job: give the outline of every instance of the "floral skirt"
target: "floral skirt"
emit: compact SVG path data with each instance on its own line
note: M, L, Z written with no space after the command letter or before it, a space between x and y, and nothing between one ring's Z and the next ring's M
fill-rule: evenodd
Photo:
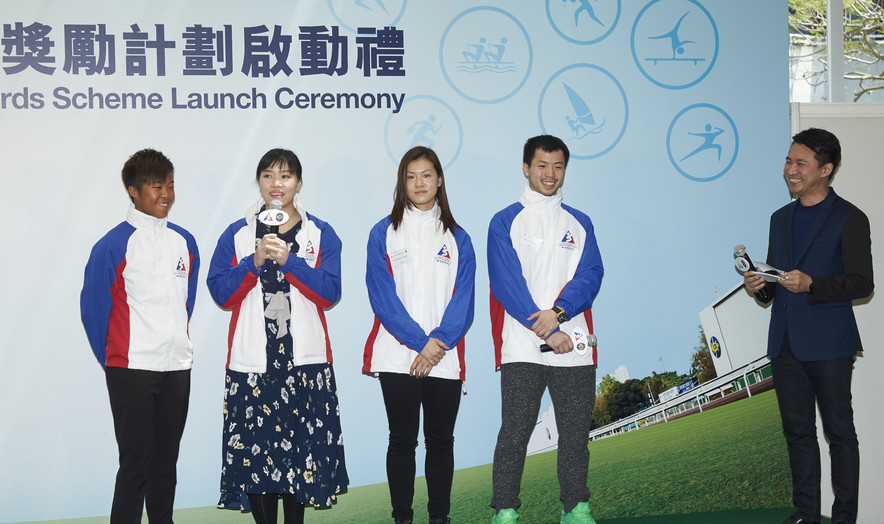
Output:
M245 494L276 493L297 495L297 502L325 508L336 502L336 495L346 491L349 482L345 464L336 384L332 365L327 363L295 366L290 361L287 366L268 366L267 373L246 373L228 370L226 376L220 507L240 507L246 499Z

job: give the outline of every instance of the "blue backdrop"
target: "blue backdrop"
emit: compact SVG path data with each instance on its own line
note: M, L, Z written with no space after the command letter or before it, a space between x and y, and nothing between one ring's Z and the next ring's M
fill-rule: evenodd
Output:
M485 237L491 215L517 199L526 182L521 172L521 147L527 137L547 132L564 138L573 152L564 187L565 202L589 213L607 270L594 310L601 376L624 364L634 378L663 370L687 372L698 332L698 312L740 279L732 265L732 246L742 242L756 258L764 255L769 212L789 200L780 173L789 140L786 0L649 0L555 0L528 2L425 2L398 0L329 0L325 2L145 2L35 0L5 4L0 19L0 158L3 249L0 388L6 400L0 438L0 519L4 522L108 514L117 456L103 375L90 351L78 317L78 296L91 244L123 218L129 202L119 181L119 171L129 154L146 146L161 149L176 165L177 202L169 217L194 232L206 266L221 231L259 197L252 174L259 157L272 146L292 148L304 163L303 199L308 209L334 226L343 242L343 299L327 314L338 376L348 464L353 485L383 482L386 425L378 383L359 373L363 344L373 321L364 286L364 248L370 226L390 211L398 156L416 142L434 147L444 162L453 213L471 235L478 255L476 318L467 336L467 389L456 429L456 467L490 463L499 420L499 394L490 335ZM190 330L195 349L191 409L179 463L178 507L210 506L216 502L219 473L222 387L228 315L215 306L201 282Z

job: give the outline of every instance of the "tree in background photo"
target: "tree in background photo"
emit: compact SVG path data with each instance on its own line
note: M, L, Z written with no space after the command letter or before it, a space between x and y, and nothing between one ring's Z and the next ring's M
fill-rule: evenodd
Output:
M699 344L694 349L692 357L691 375L697 377L699 383L701 384L717 377L717 374L715 370L713 358L704 332L701 325L699 331Z
M845 79L856 82L853 92L853 102L884 88L884 0L844 0L844 15L843 19ZM826 82L829 61L826 42L827 26L826 0L789 0L790 45L793 49L791 54L794 61L811 60L814 65L801 73L801 77L812 86L820 86Z

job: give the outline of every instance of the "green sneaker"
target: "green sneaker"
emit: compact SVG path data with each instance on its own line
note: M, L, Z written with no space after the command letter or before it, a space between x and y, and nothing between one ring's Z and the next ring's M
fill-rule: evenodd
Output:
M503 509L493 516L492 520L492 524L516 524L518 517L518 513L514 509L508 508L507 509Z
M561 514L560 524L597 524L590 514L589 506L587 502L581 502L570 512L566 514L563 510Z

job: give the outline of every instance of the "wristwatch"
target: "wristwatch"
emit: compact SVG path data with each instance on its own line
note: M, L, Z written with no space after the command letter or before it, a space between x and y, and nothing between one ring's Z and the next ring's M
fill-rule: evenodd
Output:
M556 319L559 324L561 324L567 321L568 317L563 308L559 306L554 306L550 309L556 314Z

